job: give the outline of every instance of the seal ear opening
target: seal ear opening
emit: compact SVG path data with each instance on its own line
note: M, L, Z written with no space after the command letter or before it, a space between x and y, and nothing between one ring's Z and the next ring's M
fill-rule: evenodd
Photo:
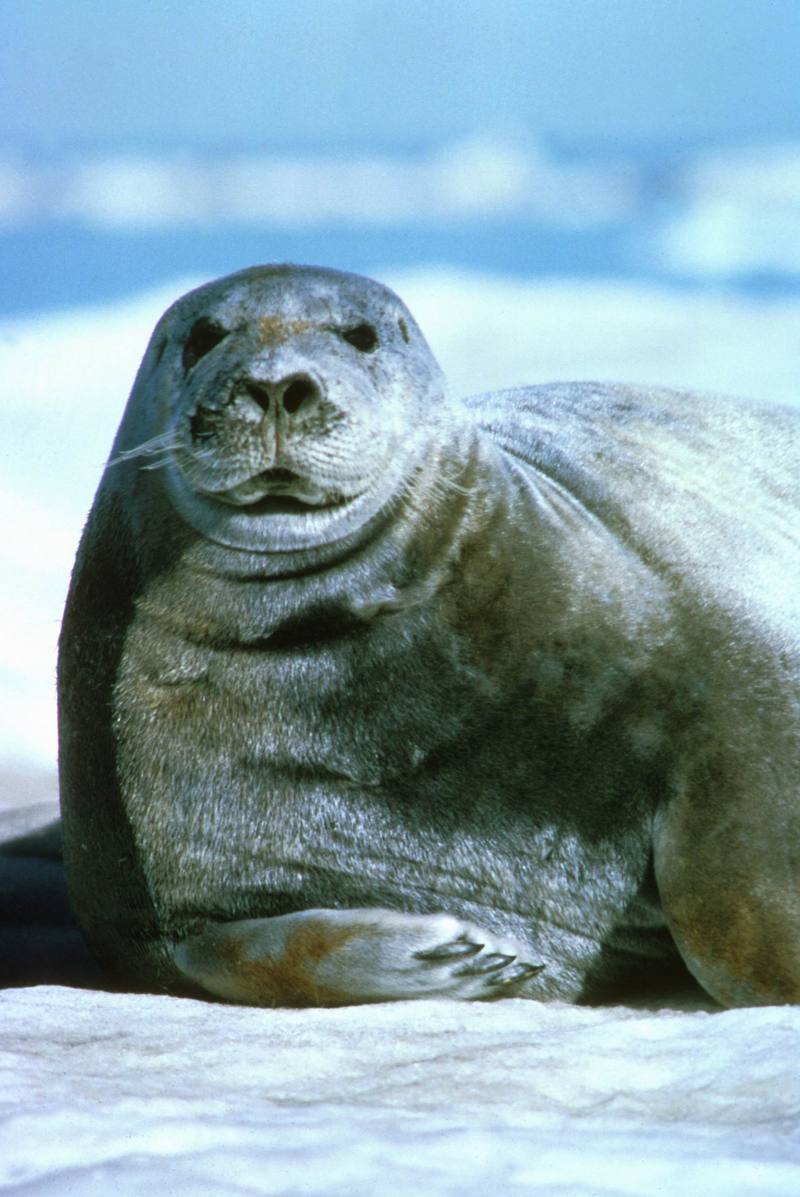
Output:
M228 330L218 323L206 317L200 317L193 325L184 346L182 357L183 368L187 373L203 357L213 350L228 334Z

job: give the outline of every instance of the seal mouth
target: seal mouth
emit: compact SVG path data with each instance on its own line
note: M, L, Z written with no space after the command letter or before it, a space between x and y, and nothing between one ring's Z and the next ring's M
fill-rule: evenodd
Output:
M207 497L235 506L248 515L289 514L301 515L316 511L338 508L351 501L352 497L320 487L294 470L284 467L271 467L225 491L208 493Z
M371 524L400 488L403 473L397 461L390 461L383 479L385 487L376 486L373 480L347 491L339 487L321 487L313 494L302 488L303 476L297 474L298 486L295 491L282 473L283 481L268 481L271 470L288 468L274 466L226 489L203 488L186 476L178 460L163 474L171 501L184 520L209 540L227 548L270 555L321 549L327 552Z
M317 511L334 509L344 506L349 500L340 496L324 502L313 502L295 497L288 494L268 494L249 503L238 504L240 510L252 515L287 514L293 514L302 515Z

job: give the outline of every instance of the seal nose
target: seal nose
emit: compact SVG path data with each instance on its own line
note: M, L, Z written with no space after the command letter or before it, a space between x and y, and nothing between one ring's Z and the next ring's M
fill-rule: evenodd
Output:
M321 395L320 387L312 377L306 374L293 374L275 382L249 379L244 384L246 391L265 413L270 411L276 412L281 406L288 414L293 414L303 407L309 407L320 399Z

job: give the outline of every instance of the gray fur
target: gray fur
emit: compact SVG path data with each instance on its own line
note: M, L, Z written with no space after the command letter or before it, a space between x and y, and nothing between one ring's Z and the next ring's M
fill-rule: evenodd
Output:
M484 960L508 971L508 993L592 1001L673 969L679 954L715 998L729 1004L800 1000L797 843L800 699L800 423L796 412L660 390L587 383L537 387L453 401L415 322L396 296L370 280L310 268L274 267L245 271L186 295L160 321L144 359L78 554L62 635L60 665L61 774L67 860L73 901L89 943L126 984L181 990L194 984L232 1000L315 1002L448 993L455 997L495 996L480 980L427 957L446 918L456 944L482 937ZM314 977L302 992L253 971L266 961L275 973L300 955ZM201 315L227 332L197 359L185 349ZM375 349L356 348L343 335L366 321L379 334ZM335 949L345 919L352 946Z

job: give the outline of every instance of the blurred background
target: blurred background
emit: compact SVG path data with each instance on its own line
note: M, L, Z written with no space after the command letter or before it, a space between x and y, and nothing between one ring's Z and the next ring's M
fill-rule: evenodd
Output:
M0 553L0 799L16 801L51 790L55 755L54 661L59 618L77 539L151 325L166 305L193 284L259 261L303 261L367 273L388 282L406 298L459 392L571 376L698 386L793 404L800 392L800 3L794 0L163 0L158 4L105 0L0 0L0 388L3 533Z
M133 5L121 0L4 0L0 6L0 235L5 267L0 278L0 311L10 314L126 295L186 272L217 274L244 263L276 258L323 262L363 272L440 264L516 277L571 275L666 280L684 285L723 281L773 294L793 286L800 271L800 6L796 0L225 0L175 0Z

